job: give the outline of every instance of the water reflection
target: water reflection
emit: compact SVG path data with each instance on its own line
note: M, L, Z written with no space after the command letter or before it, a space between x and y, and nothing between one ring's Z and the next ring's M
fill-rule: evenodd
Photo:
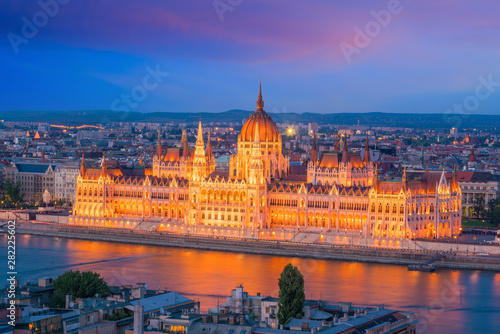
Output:
M97 242L32 236L18 238L18 276L22 283L45 276L55 276L71 268L98 271L111 285L130 284L145 282L151 288L167 288L200 300L202 309L206 310L230 294L231 289L242 283L249 294L278 295L278 279L283 267L290 261L300 269L306 279L306 298L333 301L350 301L356 304L374 305L384 303L386 307L417 312L426 333L460 332L475 333L493 332L498 328L500 316L500 274L487 272L441 270L437 273L408 272L405 267L388 265L292 258L182 249L129 245L107 242ZM5 248L7 239L2 237L0 242Z

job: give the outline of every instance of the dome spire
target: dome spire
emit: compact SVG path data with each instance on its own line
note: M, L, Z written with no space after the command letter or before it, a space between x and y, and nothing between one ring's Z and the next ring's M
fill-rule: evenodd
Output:
M259 112L263 111L264 105L263 99L262 96L261 85L261 81L259 84L259 94L256 106L257 106L257 110L255 111Z

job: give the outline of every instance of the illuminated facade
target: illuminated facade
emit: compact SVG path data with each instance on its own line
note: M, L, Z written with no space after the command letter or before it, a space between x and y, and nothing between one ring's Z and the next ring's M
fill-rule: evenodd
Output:
M209 135L205 147L201 119L194 149L190 148L184 131L180 147L163 149L159 138L152 168L146 168L141 175L126 175L120 168L108 168L104 157L101 168L86 169L83 158L77 183L76 201L70 222L78 225L132 228L173 229L177 232L204 234L221 233L226 236L250 235L257 237L264 233L271 235L276 232L286 238L285 230L315 230L327 233L356 233L365 237L380 238L451 237L461 232L461 191L454 172L448 181L443 173L413 173L409 179L405 169L401 180L380 182L375 164L370 161L368 140L363 158L357 152L349 152L346 138L340 146L337 141L333 152L323 153L319 159L314 141L310 160L307 167L307 178L300 181L291 174L287 157L282 155L282 138L275 123L264 110L264 104L260 90L256 110L244 124L238 139L238 153L230 158L228 172L215 171L215 163Z

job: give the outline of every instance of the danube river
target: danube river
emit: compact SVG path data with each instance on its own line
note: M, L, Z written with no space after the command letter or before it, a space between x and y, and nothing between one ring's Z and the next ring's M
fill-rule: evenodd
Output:
M281 270L289 261L297 266L305 277L306 298L327 300L332 302L349 301L357 305L369 305L384 304L388 308L416 312L421 322L421 333L494 333L500 328L500 273L493 272L440 270L436 273L409 272L402 266L280 257L133 245L24 235L17 235L17 272L21 283L36 280L40 277L55 276L69 269L98 271L110 285L121 285L145 282L150 289L167 288L192 298L199 298L203 311L224 301L234 287L241 283L249 294L278 295L277 283ZM6 282L7 238L1 235L2 255L2 281Z

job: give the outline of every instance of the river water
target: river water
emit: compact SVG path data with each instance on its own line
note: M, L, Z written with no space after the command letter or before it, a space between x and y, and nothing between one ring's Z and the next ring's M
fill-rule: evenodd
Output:
M403 266L336 261L330 261L232 253L135 245L23 235L17 235L17 276L22 284L28 280L34 281L41 277L55 276L69 269L90 270L99 272L110 285L121 285L145 282L150 289L167 288L191 298L198 298L204 311L222 301L241 283L249 294L278 295L277 281L283 267L289 262L297 266L305 278L306 298L327 300L332 302L349 301L356 305L368 305L385 304L386 308L416 312L421 323L419 333L498 333L500 326L500 273L481 271L471 271L439 270L435 273L410 272ZM7 259L7 236L0 236L0 243L2 247L2 280L6 285Z

